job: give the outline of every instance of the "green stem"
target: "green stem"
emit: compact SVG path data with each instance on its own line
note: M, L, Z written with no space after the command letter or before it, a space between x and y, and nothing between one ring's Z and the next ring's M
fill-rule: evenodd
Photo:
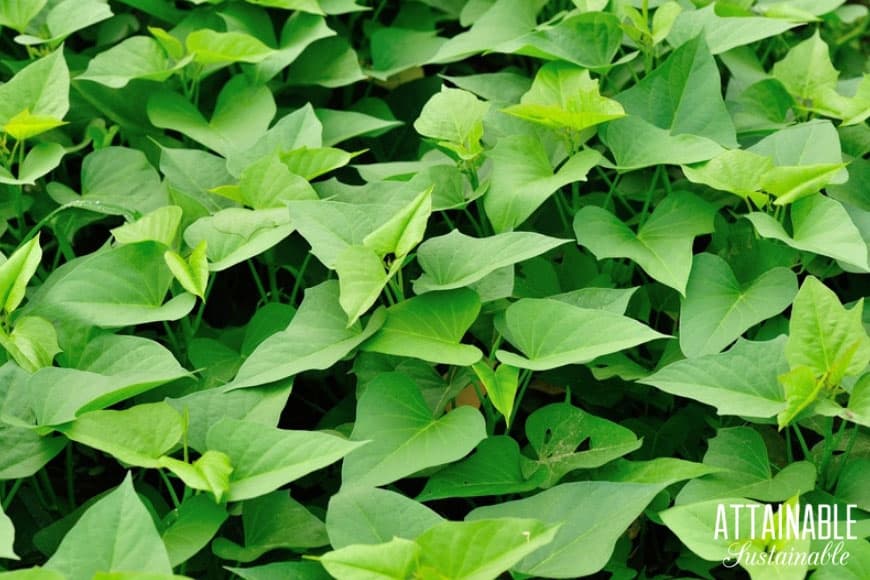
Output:
M191 329L192 336L195 336L201 324L207 300L214 284L216 272L209 277L204 294L204 299L200 301Z
M74 462L73 445L71 441L66 447L65 454L66 487L67 499L71 511L76 508L75 485Z
M251 275L261 299L264 304L269 301L267 293L260 279L253 262L250 258L247 262Z
M178 497L168 477L163 469L157 469L167 489L173 504L176 509L180 507L180 502Z
M2 501L2 506L4 513L12 502L19 489L23 483L25 479L21 478L14 481L9 491L5 496Z
M811 453L808 446L798 425L792 425L794 431L797 437L806 461L811 459Z
M524 369L521 373L520 384L517 395L515 398L514 403L506 429L506 435L509 434L528 386L531 380L532 375L532 371Z

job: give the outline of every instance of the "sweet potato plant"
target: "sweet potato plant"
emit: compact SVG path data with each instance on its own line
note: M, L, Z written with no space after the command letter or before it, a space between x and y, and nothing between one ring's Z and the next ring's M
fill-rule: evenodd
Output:
M0 0L0 571L2 580L320 579L732 578L837 580L870 578L870 343L867 306L870 230L870 91L866 5L841 0ZM782 522L792 507L813 515L819 532L784 538ZM728 530L764 515L764 530L748 535Z

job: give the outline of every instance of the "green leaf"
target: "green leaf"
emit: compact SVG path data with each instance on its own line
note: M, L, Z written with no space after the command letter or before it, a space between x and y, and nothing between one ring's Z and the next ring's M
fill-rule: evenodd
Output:
M512 417L519 379L519 368L505 364L501 364L494 370L484 361L473 363L472 368L484 388L486 393L493 405L502 415L508 424Z
M567 365L586 363L600 356L616 352L666 336L632 319L607 311L583 308L552 299L521 299L507 308L503 334L521 352L523 356L499 349L496 354L500 362L521 368L533 370L545 370ZM597 332L602 328L608 328L606 333Z
M247 167L241 174L238 187L242 203L258 210L280 208L285 209L287 201L305 199L318 199L317 195L304 176L291 172L287 164L282 162L282 158L277 153L265 157Z
M397 580L412 577L422 550L415 542L396 537L387 543L374 545L363 544L347 546L327 553L320 557L320 562L333 578L340 580Z
M684 10L677 18L667 38L669 44L678 47L695 38L700 34L708 46L712 54L716 55L767 38L777 36L792 28L800 26L801 22L788 19L768 18L754 15L728 16L719 14L717 8L725 3L709 4L698 10Z
M37 180L57 168L66 152L63 146L57 143L43 142L31 147L18 169L18 177L14 176L4 168L0 166L0 184L19 185L34 185Z
M618 539L663 487L632 483L591 482L577 482L562 484L528 498L505 502L472 510L466 518L472 520L491 518L534 518L550 524L562 524L552 541L523 559L514 567L515 571L536 576L571 578L592 574L602 569L610 558Z
M23 2L20 0L2 0L0 3L0 26L12 28L20 33L24 31L32 20L40 13L47 3L47 0L32 0Z
M526 477L525 473L533 471L533 466L529 466L530 461L521 455L519 447L514 439L506 436L492 436L483 440L478 446L474 454L433 474L428 480L423 490L417 497L417 501L427 501L457 497L473 497L514 494L531 491L542 485L548 476L544 470L534 471L531 477Z
M187 52L192 53L194 62L204 65L223 65L240 62L253 63L261 62L274 53L274 49L268 47L256 38L245 33L236 31L220 32L208 29L202 29L191 32L186 39Z
M293 233L294 227L290 222L290 217L285 208L275 209L253 210L241 208L227 208L216 213L199 219L184 230L184 239L188 246L197 247L201 244L205 244L209 270L216 272L222 271L260 254L273 247Z
M149 98L147 105L148 118L155 126L178 131L228 158L238 151L244 151L255 145L265 135L277 109L271 92L264 86L253 85L242 76L237 76L226 83L220 92L211 119L207 121L200 111L184 97L168 90L157 92Z
M171 574L172 570L166 550L148 511L134 490L129 472L120 486L90 506L64 538L57 550L45 565L46 569L60 572L71 580L89 580L99 571L107 572L116 571L143 572L158 574Z
M552 26L545 25L534 31L499 45L494 49L499 52L519 54L555 61L565 61L584 68L597 69L608 67L616 54L621 44L622 36L618 18L614 15L603 11L591 11L581 14L571 14ZM547 68L550 64L545 64L542 68Z
M129 222L121 226L112 229L111 232L117 242L122 245L150 241L158 242L168 247L174 247L183 214L182 207L170 205L158 208L135 221Z
M424 573L435 573L440 578L461 578L469 580L485 580L499 576L525 557L551 542L559 529L559 524L549 525L535 519L495 518L461 522L444 522L425 531L415 542L421 547L420 571Z
M381 80L386 80L390 77L405 70L423 65L433 57L447 40L437 35L436 31L420 30L392 26L377 29L370 35L372 68L367 73Z
M346 39L342 37L335 36L321 39L309 45L302 53L288 68L287 77L291 85L318 85L331 88L341 87L366 79L360 67L358 56Z
M326 432L283 430L252 422L223 418L210 428L207 435L208 449L224 452L230 459L233 466L227 502L239 501L264 495L303 476L334 463L366 443L350 441Z
M254 65L257 79L263 83L267 82L297 59L309 45L321 39L336 35L336 33L326 25L323 16L297 11L288 18L282 28L280 40L278 49L265 59Z
M862 322L863 299L850 309L843 307L835 293L815 277L809 275L804 281L794 301L789 328L789 338L785 348L786 357L792 369L804 366L810 368L817 376L822 375L827 385L838 385L844 376L861 374L870 362L870 339Z
M417 260L423 270L423 275L413 281L414 291L419 294L431 291L452 289L470 286L496 270L523 261L551 250L568 241L530 232L509 232L483 238L475 238L464 234L456 229L448 234L430 238L420 245L417 252Z
M20 559L14 551L13 547L15 531L12 520L5 514L1 506L0 508L0 558L17 560Z
M230 479L233 469L230 459L227 455L219 451L209 450L204 453L191 464L165 456L159 458L158 465L168 469L181 479L188 488L211 492L217 502L221 502L222 498L230 490Z
M365 246L349 246L339 255L334 267L339 278L340 292L339 302L348 319L348 326L354 324L377 300L389 280L401 267L401 262L394 262L389 271L385 271L385 265L375 251Z
M215 503L208 497L204 495L197 495L186 498L177 509L170 513L165 519L170 522L164 529L162 533L162 539L173 567L180 565L194 556L212 539L228 516L225 508Z
M772 158L741 149L736 149L723 152L701 166L681 166L682 170L687 179L694 183L699 183L723 191L727 191L744 198L750 198L759 205L763 204L765 197L759 195L765 175L774 168Z
M793 422L798 415L816 401L819 397L825 384L824 380L817 379L813 368L805 366L798 366L779 377L786 398L786 407L777 416L777 422L780 430Z
M379 486L404 478L426 468L458 460L471 451L486 435L483 417L477 410L467 406L459 407L441 417L434 417L417 385L407 376L396 373L383 374L367 385L358 402L356 420L351 438L356 441L369 441L369 443L348 456L343 464L342 481L345 486Z
M520 104L508 107L502 110L512 115L555 129L566 129L578 132L593 126L625 116L625 111L620 103L600 95L598 80L591 78L587 69L564 62L557 61L545 64L538 72L530 89L522 97Z
M747 417L773 417L785 407L785 395L776 377L788 371L788 363L785 358L785 336L767 341L757 342L738 339L735 345L723 353L705 355L668 364L655 373L638 381L644 384L652 385L668 393L696 400L715 407L720 415L737 415Z
M460 89L453 89L442 86L441 91L432 96L425 104L419 116L414 123L415 130L421 135L437 140L440 145L453 151L462 159L471 159L482 153L483 149L480 141L483 135L483 119L490 107L488 103L481 101L471 93Z
M176 252L170 249L164 253L164 259L170 270L185 290L205 301L205 293L209 276L209 266L207 258L207 241L202 239L194 248L186 260Z
M13 117L26 110L35 115L63 119L69 109L69 71L61 49L31 63L19 71L11 80L0 86L0 126L5 126Z
M187 58L175 63L169 58L163 46L154 38L147 36L133 36L100 53L90 60L84 73L77 76L75 80L86 80L96 82L115 89L123 88L133 79L151 80L161 82L165 81L186 64Z
M42 258L42 251L39 240L39 234L32 239L18 248L11 256L0 265L0 305L3 311L8 314L17 309L24 297L26 288L30 280L36 272Z
M311 180L329 172L347 165L354 155L343 150L329 147L313 148L304 147L280 153L280 160L287 166L291 173L298 175L307 180Z
M798 108L825 114L829 112L836 114L841 97L837 92L837 84L839 73L832 63L828 46L822 39L817 29L812 36L791 48L783 59L774 64L772 71L773 77L780 81L794 98Z
M412 540L431 527L446 521L440 515L417 501L412 500L396 492L384 489L361 487L352 487L341 491L330 498L326 518L326 526L329 537L329 542L336 550L354 544L377 544L387 542L394 537L399 537Z
M647 274L684 295L692 264L692 244L696 236L712 232L715 208L693 195L683 192L673 192L658 204L649 219L641 225L636 234L628 226L607 210L593 206L584 207L574 216L574 230L579 244L587 247L598 259L627 257L638 264Z
M629 482L647 484L659 484L669 486L678 482L698 478L721 470L719 468L670 457L658 457L648 461L632 461L620 459L613 461L593 472L593 478L597 480L617 482Z
M285 491L276 491L243 503L242 519L244 530L244 546L240 546L225 538L218 538L212 543L213 552L220 558L242 562L249 562L257 559L264 554L275 549L306 549L329 545L325 524L294 499Z
M72 423L57 426L56 429L72 440L104 452L129 465L150 468L159 467L158 459L172 449L181 439L183 431L183 421L181 415L165 402L159 403L143 404L122 410L98 410L79 415Z
M401 126L402 122L393 118L388 109L382 111L378 109L373 111L361 112L345 110L318 108L315 113L323 125L323 144L328 147L359 136L379 136L393 128Z
M499 139L497 145L486 155L494 160L492 181L484 199L484 207L495 231L499 233L512 230L524 222L554 193L564 186L579 181L586 181L587 173L603 159L598 152L591 149L585 149L571 156L554 171L541 141L531 136L513 135Z
M163 261L163 245L152 242L142 242L99 251L70 261L53 271L34 295L26 311L51 320L57 316L99 326L118 327L165 320L176 320L186 315L193 307L196 298L189 293L180 294L164 304L163 300L173 277Z
M432 210L432 186L419 194L385 223L369 234L363 240L363 245L373 250L382 259L388 254L393 254L395 260L401 261L424 237L426 226Z
M400 302L386 310L386 319L382 327L362 345L361 350L401 356L415 357L435 363L469 366L482 358L479 348L459 343L477 317L480 310L480 301L476 293L465 288L451 291L429 293Z
M370 337L383 324L384 314L374 314L364 329L359 322L348 325L348 319L338 302L338 284L334 281L328 281L305 290L303 301L288 327L264 340L246 359L229 388L234 389L260 385L286 378L307 370L329 368Z
M617 163L623 169L634 169L662 163L683 164L707 160L722 152L723 148L733 148L737 146L734 126L721 95L719 70L703 39L696 39L685 43L673 52L664 63L634 86L616 96L630 117L609 123L603 130L601 136L613 153Z
M782 312L790 305L798 290L797 279L794 273L786 268L776 268L769 270L750 282L741 285L726 261L714 254L702 253L694 257L693 266L686 289L686 296L681 305L679 322L681 351L689 358L718 353L750 328Z
M772 471L767 449L759 432L750 427L719 428L716 436L708 441L708 448L702 463L724 470L688 482L677 495L675 505L685 505L717 498L744 497L769 502L782 502L793 496L812 490L815 485L816 467L807 461L791 462L774 475Z
M845 418L853 422L866 427L870 426L870 372L862 376L855 384L852 389L849 400L847 410L844 415Z
M778 240L796 249L815 253L833 258L862 272L870 272L870 261L866 244L863 240L860 232L840 202L819 194L796 201L791 207L791 234L771 215L759 212L752 212L744 215L753 225L760 236Z
M598 467L639 448L642 443L632 431L615 423L589 414L567 403L555 403L538 409L528 417L525 427L527 437L537 456L537 467L548 475L541 485L546 488L554 486L566 475L575 469L588 469ZM576 451L582 444L586 450Z

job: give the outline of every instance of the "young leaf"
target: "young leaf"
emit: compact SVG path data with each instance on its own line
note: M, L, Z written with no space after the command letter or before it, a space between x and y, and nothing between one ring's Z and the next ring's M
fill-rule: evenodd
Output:
M695 256L691 273L686 288L686 296L680 307L680 348L690 358L719 352L751 327L785 310L791 303L798 290L797 279L794 273L785 268L776 268L769 270L747 284L740 284L726 261L714 254L703 253Z
M20 559L14 551L13 547L15 531L12 520L6 515L0 506L0 558L17 560Z
M147 241L153 241L161 243L167 247L174 247L183 214L182 208L174 205L160 207L145 215L137 220L112 229L111 232L118 244L130 244Z
M553 299L522 299L509 306L505 314L504 334L509 341L521 351L522 355L499 349L496 354L499 361L516 367L533 370L545 370L567 365L586 363L600 356L612 353L666 336L632 319L608 311L580 308ZM601 328L608 328L606 333L596 332Z
M327 553L320 557L319 561L332 577L340 580L387 579L413 578L421 550L420 546L412 541L397 537L386 543L370 545L364 544L351 545Z
M30 280L36 272L42 258L42 251L39 240L39 234L19 248L6 260L0 266L0 306L7 315L17 309L24 297L26 288Z
M518 387L519 369L507 364L501 364L494 370L484 361L473 363L472 368L483 386L487 395L496 409L501 413L507 423L511 420L516 395Z
M207 240L202 240L194 248L186 260L173 250L169 250L164 253L164 259L170 270L185 290L205 301L205 292L209 275L209 267L207 257Z
M1 129L19 141L26 140L56 128L65 124L65 122L53 116L31 114L30 109L26 109L10 119Z
M712 232L715 208L694 195L682 192L673 192L657 205L651 216L635 233L619 219L607 210L593 206L584 207L574 216L574 230L579 244L587 247L600 260L606 258L626 257L634 261L652 277L684 295L692 264L692 244L696 236Z
M0 332L0 343L20 366L27 371L32 373L41 368L51 366L54 356L62 351L58 344L57 333L53 324L44 318L33 316L25 316L16 320L13 330L8 337Z
M158 574L171 574L172 570L166 550L152 519L133 487L131 476L129 472L120 486L91 505L66 535L57 550L45 565L46 569L62 573L70 580L90 580L97 571L110 572L114 571L143 572Z
M860 374L870 362L870 340L862 322L863 299L850 309L843 307L835 293L813 276L808 276L804 281L792 307L792 314L789 326L789 337L786 347L786 356L792 369L804 366L809 367L817 376L822 375L827 385L838 385L844 376Z
M230 477L233 471L233 467L228 456L220 451L207 450L200 457L191 464L166 456L160 457L157 462L157 466L166 468L175 474L190 488L209 492L213 495L216 502L221 503L223 496L230 490Z
M31 63L19 71L11 80L0 86L0 127L5 126L13 117L26 110L35 115L63 119L69 109L69 71L61 49Z
M393 254L396 260L402 260L423 239L427 223L432 211L432 186L418 195L385 223L369 234L363 240L363 245L373 250L382 259L388 254Z
M229 457L233 467L227 501L239 501L264 495L307 474L331 464L364 445L365 442L349 441L338 436L318 431L298 431L277 429L253 422L224 418L212 426L207 435L207 444L210 450L221 451Z
M367 385L365 392L358 399L357 418L351 438L356 441L370 441L347 457L343 465L342 480L344 487L384 485L413 474L423 469L457 460L467 454L486 436L484 421L479 411L471 407L462 406L441 417L433 417L417 385L407 376L397 373L383 374Z
M472 94L463 90L442 87L441 91L432 96L423 108L420 115L414 123L414 127L421 135L435 139L443 146L456 153L462 159L473 159L483 151L480 141L483 135L483 119L489 109L489 104L479 100Z
M75 32L112 17L113 14L107 2L100 0L63 0L53 3L45 18L44 29L39 36L24 34L15 37L15 41L21 44L32 46L47 43L51 45L56 45Z
M334 266L339 279L340 289L339 303L346 314L348 319L348 326L353 325L375 302L390 279L403 266L401 261L394 262L388 272L380 257L371 249L365 246L354 246L347 247L339 256Z
M817 400L825 385L824 380L817 379L814 369L807 366L798 366L778 378L782 384L786 402L786 407L777 416L777 423L781 430L788 425L804 410Z
M192 54L194 62L204 65L225 65L238 62L255 63L262 61L275 52L253 36L238 31L220 32L208 29L202 29L191 32L186 39L186 45L188 52Z
M477 347L459 343L480 312L480 301L476 293L465 288L451 291L427 293L401 302L386 309L386 319L382 327L361 346L362 350L387 354L420 358L429 362L467 366L475 363L483 355Z

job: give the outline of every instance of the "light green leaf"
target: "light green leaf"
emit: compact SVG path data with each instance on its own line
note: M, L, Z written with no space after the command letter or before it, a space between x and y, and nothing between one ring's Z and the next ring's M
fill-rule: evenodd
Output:
M327 546L329 542L324 523L301 504L290 497L289 492L279 490L252 500L248 500L243 504L242 521L244 529L244 545L241 546L226 538L217 538L211 546L215 554L222 559L249 562L257 559L267 552L278 549L293 549L297 550Z
M374 304L391 277L401 268L401 262L395 262L391 267L388 273L385 269L385 265L375 251L365 246L349 246L339 255L334 267L339 278L340 292L339 303L346 314L348 327L353 324Z
M26 109L13 117L3 126L2 130L17 140L22 141L33 137L56 128L65 124L62 120L52 116L38 115L31 114L29 110Z
M406 477L426 468L455 461L467 454L486 436L484 421L479 411L471 407L462 406L441 417L434 417L417 385L407 376L395 372L381 375L369 384L358 400L356 420L351 438L356 441L369 441L369 443L348 456L343 464L342 479L344 486L380 486Z
M719 428L716 436L708 441L708 450L704 456L703 463L723 470L688 482L677 495L675 505L685 505L717 498L744 497L767 502L781 502L814 489L816 477L816 467L807 461L799 461L790 463L773 475L767 449L760 433L750 427Z
M169 514L165 519L170 522L162 532L162 539L168 553L170 561L173 567L178 566L194 556L212 539L228 516L224 507L217 504L205 495L197 495L186 498L178 508Z
M257 210L279 208L286 209L286 201L308 199L314 200L318 199L317 194L304 176L293 172L289 169L287 164L282 162L282 158L277 153L265 157L247 167L241 174L238 187L242 203Z
M838 385L844 376L861 374L870 362L870 339L862 322L863 299L850 309L843 307L835 293L815 277L809 275L804 281L794 301L789 327L789 337L785 351L792 370L803 366L809 367L818 376L823 376L827 385Z
M786 407L777 416L777 422L780 430L793 422L798 415L817 400L825 385L825 380L817 379L813 368L806 366L798 366L779 377L786 400Z
M453 151L463 159L472 159L484 151L479 140L483 137L483 119L490 107L488 103L481 101L471 93L460 89L453 89L442 86L441 91L432 96L424 106L414 125L415 130L421 135L437 140L439 144Z
M222 498L230 489L230 477L233 471L232 465L228 456L220 451L208 450L191 464L169 457L159 457L158 466L167 468L181 479L187 487L210 492L217 502L221 502Z
M785 407L785 396L778 380L778 376L788 371L788 363L785 358L785 336L762 342L747 341L740 338L731 349L719 354L711 354L671 363L650 376L643 378L638 382L655 386L668 393L696 400L715 407L720 415L738 415L748 417L773 417Z
M632 319L607 311L576 307L560 301L549 299L522 299L509 306L505 314L504 334L511 344L519 349L522 355L499 349L495 355L503 363L530 370L545 370L567 365L586 363L598 357L625 349L666 336ZM595 329L608 328L604 334Z
M21 246L6 260L0 266L0 305L3 311L8 314L17 309L24 297L27 285L35 273L42 258L42 251L39 240L39 234Z
M320 557L320 562L333 578L340 580L395 580L412 578L422 549L413 541L396 537L387 543L374 545L361 544L347 546L327 553Z
M159 403L143 404L122 410L98 410L79 415L72 423L57 426L56 429L72 440L104 452L129 465L150 468L159 467L158 459L169 451L180 441L183 431L183 421L181 415L165 402Z
M298 11L290 16L282 27L279 48L264 60L254 65L257 79L261 82L266 83L298 58L309 45L321 39L337 34L325 24L324 16Z
M528 469L538 468L546 473L546 478L540 485L545 488L553 487L566 475L574 470L596 468L639 448L642 443L631 430L612 422L589 414L567 403L555 403L538 409L528 417L525 427L527 437L537 456L537 465ZM582 451L576 451L582 443L586 448Z
M45 18L44 27L45 31L39 36L24 34L15 37L16 42L26 45L36 45L46 43L56 45L75 32L112 17L113 13L105 0L61 0L60 2L54 3Z
M287 166L291 173L298 175L307 180L311 180L324 174L347 165L354 155L343 150L329 147L313 148L304 147L280 153L280 160Z
M780 81L794 98L798 108L811 111L825 111L827 102L832 100L836 103L838 95L836 90L839 73L832 63L828 46L817 31L812 36L791 48L783 59L774 64L772 71L773 77Z
M436 35L436 30L417 30L392 26L377 29L370 35L372 68L367 72L378 79L386 81L390 77L408 69L421 66L431 59L448 39Z
M91 325L117 327L183 318L193 307L196 298L189 293L180 294L164 304L163 300L173 277L163 261L164 246L154 242L142 242L99 251L70 261L53 271L34 295L26 311L52 320L55 316L81 321Z
M792 234L788 233L780 222L767 213L753 212L744 215L762 237L776 239L796 249L815 253L833 258L862 272L870 272L870 264L867 247L858 229L840 202L820 194L796 201L791 207Z
M780 35L790 29L800 26L801 22L791 20L748 15L742 16L723 16L717 13L716 4L710 4L698 10L684 10L677 18L667 38L668 43L677 48L701 34L713 55L721 54L734 48L750 44L759 40Z
M214 272L222 271L253 257L271 248L290 235L294 229L286 209L251 210L242 208L227 208L212 215L201 218L189 226L184 232L184 240L190 247L196 247L205 242L209 269Z
M568 241L530 232L512 232L499 234L484 238L475 238L464 234L456 229L448 234L430 238L420 245L417 252L417 260L423 270L423 275L413 281L414 291L419 294L436 290L445 290L465 287L481 280L489 273L544 253Z
M514 567L515 571L535 576L573 578L589 575L601 570L609 559L619 538L662 488L662 486L631 483L591 482L577 482L562 484L528 498L475 509L466 518L470 520L505 517L534 518L550 524L562 524L552 542L530 554Z
M366 79L360 67L358 56L352 47L345 38L338 36L330 36L316 41L309 45L293 62L288 68L287 77L291 85L318 85L331 88L335 88L351 84Z
M494 370L484 361L473 363L472 368L483 386L486 393L493 405L502 415L508 424L511 419L518 387L519 369L507 364L501 364Z
M159 242L167 247L174 247L183 214L182 207L170 205L155 209L137 220L112 229L111 232L118 244L130 244L149 241Z
M384 314L374 314L363 331L361 323L348 324L348 319L338 303L338 284L334 281L329 281L305 290L303 301L288 327L264 340L246 359L229 388L233 389L260 385L286 378L307 370L329 368L372 335L383 323Z
M717 472L720 468L670 457L658 457L647 461L631 461L623 459L618 459L593 472L593 478L597 480L617 482L629 482L647 484L659 484L669 486L678 482L693 479Z
M554 171L541 141L535 137L524 135L512 135L500 139L495 147L486 155L494 160L492 181L484 199L484 207L495 231L499 233L512 230L524 222L554 193L564 186L579 181L586 181L587 173L603 159L596 150L585 149L571 156Z
M165 547L154 525L152 518L133 488L132 479L129 472L119 487L90 506L64 538L57 550L45 565L46 569L60 572L70 580L89 580L99 571L107 572L116 571L145 572L157 574L171 574L172 570Z
M207 444L210 450L221 451L229 457L233 468L227 502L239 501L264 495L307 474L332 464L365 444L344 439L326 432L283 430L252 422L223 418L210 428L207 435Z
M261 62L274 53L274 49L270 48L254 37L244 33L235 31L219 32L208 29L201 29L191 32L186 39L186 45L188 52L193 54L194 62L206 65L224 65L238 62L255 63Z
M694 195L682 192L673 192L657 205L651 216L635 233L612 213L599 207L587 206L578 211L574 219L574 230L579 244L587 247L598 259L624 257L631 259L644 269L650 276L684 295L692 264L692 244L696 236L712 232L715 209Z
M17 319L13 329L8 337L0 332L0 343L20 366L25 370L32 373L41 368L51 366L54 356L62 351L58 344L57 333L52 323L43 318L34 316L26 316Z
M726 261L714 254L702 253L694 256L693 266L686 288L686 296L681 305L679 321L681 350L689 358L718 353L750 328L782 312L790 305L798 290L797 279L793 271L782 267L769 270L746 284L740 284Z
M14 551L13 547L15 531L12 520L5 514L1 506L0 508L0 558L17 560L20 559Z
M761 191L763 179L774 167L772 158L741 149L736 149L723 152L701 166L681 166L682 170L687 179L694 183L700 183L719 190L731 192L743 198L749 197L761 206L765 198L757 193Z
M176 252L170 249L164 253L164 259L170 270L185 290L203 300L205 299L205 293L209 275L209 266L207 258L207 240L201 240L194 248L186 260Z
M0 167L0 184L19 185L34 185L37 180L57 168L66 151L61 144L50 142L41 142L31 148L18 168L18 177L13 176L6 168Z
M856 382L852 389L848 403L848 407L843 416L847 419L853 422L866 427L870 427L870 373L866 373Z
M69 109L69 71L61 50L56 50L50 54L33 62L19 71L12 79L0 86L0 126L6 125L13 117L26 110L33 115L52 117L58 119L63 119Z
M481 442L473 455L438 471L429 478L423 490L417 497L417 501L428 501L447 498L503 495L527 492L538 488L548 476L544 470L534 471L531 477L526 477L526 472L534 470L527 465L530 461L521 455L519 447L513 438L505 436L491 436Z
M363 245L373 250L382 259L388 254L393 254L396 260L400 261L423 239L427 223L432 210L432 186L418 195L385 223L369 234L363 240Z
M0 26L12 28L20 33L24 32L30 22L40 13L47 3L47 0L0 0Z
M387 110L383 111L378 110L363 112L345 110L318 108L315 113L323 125L323 144L328 147L358 136L378 136L396 127L401 126L402 122L393 118Z
M480 301L476 293L466 288L450 291L428 293L400 302L386 310L386 320L381 328L361 346L362 350L400 356L414 357L435 363L469 366L481 358L482 354L477 347L459 343L477 317L480 310Z
M591 78L587 69L564 62L556 61L546 64L539 70L529 91L524 94L520 104L507 107L503 111L512 115L555 129L566 129L577 132L602 123L625 116L625 111L620 103L602 96L599 91L599 81Z
M330 498L326 518L326 525L330 543L336 550L354 544L377 544L390 541L394 536L412 540L429 528L445 521L441 516L418 501L412 500L394 491L377 488L356 487L348 489L344 489Z
M76 77L76 80L86 80L96 82L117 89L125 87L132 79L142 79L163 82L186 64L187 59L173 63L162 45L154 38L146 36L133 36L98 54L90 60L85 72Z

